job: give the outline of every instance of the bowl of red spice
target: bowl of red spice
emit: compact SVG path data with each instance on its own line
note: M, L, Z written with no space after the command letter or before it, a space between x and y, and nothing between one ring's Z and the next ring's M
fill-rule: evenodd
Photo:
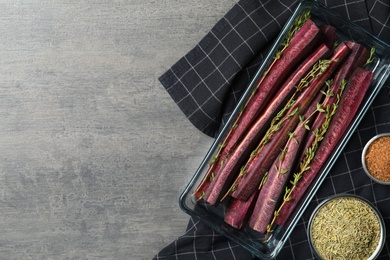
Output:
M390 133L383 133L375 136L368 141L363 150L361 159L364 171L371 179L377 183L386 185L390 185Z

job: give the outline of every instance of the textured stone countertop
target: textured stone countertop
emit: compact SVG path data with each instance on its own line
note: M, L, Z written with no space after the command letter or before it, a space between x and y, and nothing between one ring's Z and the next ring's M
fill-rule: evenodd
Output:
M184 232L189 218L178 206L179 195L194 173L213 140L198 131L185 117L158 81L158 77L196 44L236 1L230 0L178 1L174 0L82 1L0 0L0 250L0 259L151 259L158 251Z

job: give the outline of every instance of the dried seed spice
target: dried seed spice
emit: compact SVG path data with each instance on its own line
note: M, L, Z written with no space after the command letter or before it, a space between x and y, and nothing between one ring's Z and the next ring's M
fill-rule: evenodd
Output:
M317 251L323 259L352 259L356 260L363 259L368 259L377 248L380 238L380 223L375 213L369 206L359 199L348 197L343 197L334 199L326 203L318 212L313 220L311 231L312 242Z
M372 142L368 148L365 158L367 170L373 175L373 177L382 181L390 181L390 136L382 136Z

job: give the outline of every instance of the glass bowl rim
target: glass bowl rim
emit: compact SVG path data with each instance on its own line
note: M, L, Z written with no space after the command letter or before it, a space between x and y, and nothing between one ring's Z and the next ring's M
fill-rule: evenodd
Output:
M366 163L365 157L368 149L373 142L382 137L390 137L390 133L382 133L374 136L366 143L363 149L361 156L361 161L363 169L365 173L370 179L379 184L386 185L390 185L390 180L388 181L384 181L377 178L372 175L367 168Z

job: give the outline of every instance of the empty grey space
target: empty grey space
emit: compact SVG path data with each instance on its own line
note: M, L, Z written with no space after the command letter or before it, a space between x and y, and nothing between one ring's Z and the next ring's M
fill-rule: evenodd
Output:
M128 0L100 1L52 0L0 1L0 259L150 259L160 250L184 232L189 218L178 206L179 196L193 175L213 140L200 132L189 122L158 81L158 77L193 47L236 1L232 0L194 1L160 0Z

